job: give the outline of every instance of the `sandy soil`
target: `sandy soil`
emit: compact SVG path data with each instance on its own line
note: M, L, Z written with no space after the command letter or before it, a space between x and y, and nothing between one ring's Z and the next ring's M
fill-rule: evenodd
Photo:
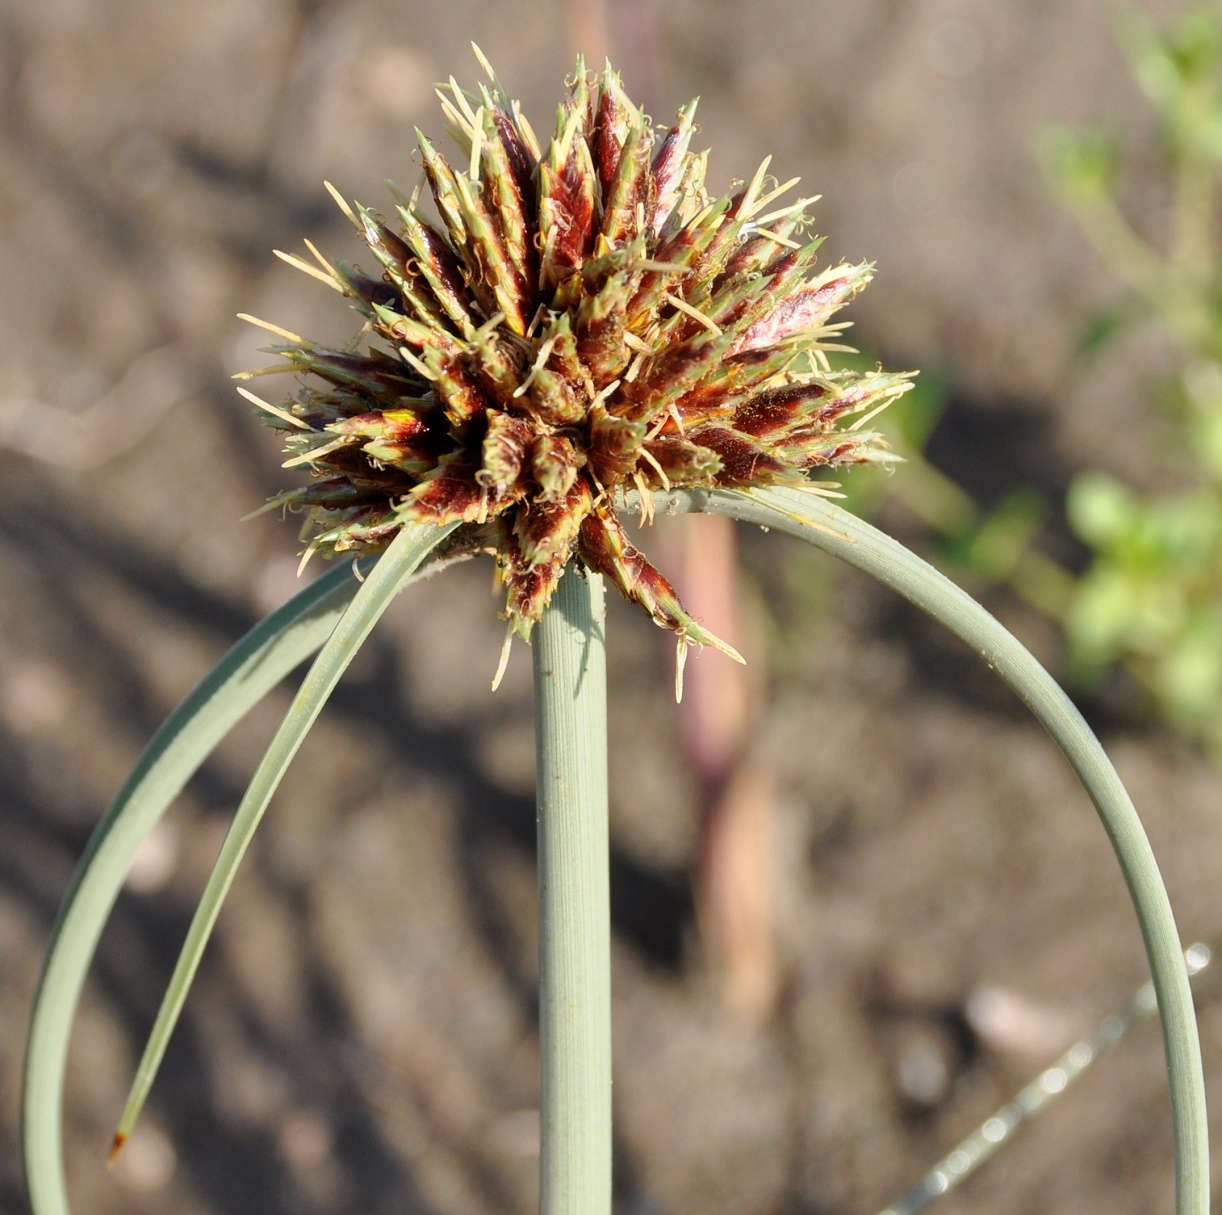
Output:
M276 520L236 521L283 484L275 443L231 392L228 375L258 361L259 336L232 318L249 311L317 336L349 332L343 312L270 255L307 237L344 258L357 250L320 181L377 203L387 176L411 185L412 124L440 135L431 81L474 77L473 36L543 127L570 63L562 5L286 0L0 0L0 560L0 1210L23 1211L14 1125L24 1021L51 919L90 829L156 725L227 645L294 588L294 536ZM620 1210L638 1215L845 1215L875 1211L1143 979L1143 955L1122 884L1087 801L1041 732L971 658L883 591L771 536L745 535L742 547L770 696L754 747L776 776L775 883L782 990L773 1016L754 1026L726 1011L697 944L691 894L698 813L680 755L665 643L645 620L614 604L612 681L617 1187ZM83 1005L68 1094L69 1175L78 1212L283 1215L329 1211L479 1215L533 1210L538 1142L530 664L518 653L498 694L487 692L502 637L484 566L472 564L403 597L360 659L289 775L226 910L142 1129L113 1175L103 1165L114 1118L211 857L288 692L257 711L192 785L117 909ZM955 393L934 457L984 498L1031 481L1056 494L1073 468L1102 464L1142 482L1161 475L1142 384L1157 348L1086 383L1072 378L1067 355L1082 308L1114 290L1071 223L1048 200L1029 148L1033 131L1050 120L1124 123L1148 159L1149 124L1110 35L1115 6L1091 0L812 0L622 2L611 33L629 88L663 118L697 92L715 183L750 172L764 153L816 191L830 256L876 259L879 278L853 310L858 337L892 364L942 369ZM1125 1215L1173 1209L1169 1122L1158 1034L1147 1026L941 1210ZM1098 701L1086 704L1146 818L1188 940L1218 933L1219 777L1190 748ZM1048 626L999 595L992 607L1045 658L1058 657ZM1202 1004L1210 1082L1222 1075L1222 1007ZM921 531L896 507L881 522L920 546ZM1161 202L1137 197L1153 229Z

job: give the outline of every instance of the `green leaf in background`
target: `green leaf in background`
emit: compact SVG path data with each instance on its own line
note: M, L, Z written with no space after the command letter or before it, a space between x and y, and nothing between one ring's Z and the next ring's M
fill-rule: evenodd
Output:
M989 582L999 582L1010 578L1048 518L1048 508L1043 496L1033 489L1023 488L1012 492L962 536L951 541L946 548L947 554L954 563L962 565Z
M1074 357L1079 364L1091 364L1104 353L1107 348L1135 326L1153 315L1148 302L1138 297L1129 297L1118 303L1101 307L1089 313L1079 332L1074 348Z
M1160 115L1169 141L1177 150L1222 159L1222 113L1218 106L1222 76L1222 19L1216 4L1208 3L1188 7L1161 33L1147 13L1134 9L1127 12L1120 24L1120 36L1136 80Z
M1198 612L1180 633L1174 646L1166 656L1158 671L1159 690L1175 719L1192 729L1209 728L1213 743L1217 745L1219 726L1216 715L1216 706L1222 699L1222 609L1215 607Z
M1066 504L1067 517L1075 533L1088 544L1097 548L1108 547L1132 529L1136 512L1134 496L1127 486L1117 478L1104 472L1093 471L1081 474L1073 480L1069 489Z
M1053 187L1068 201L1077 205L1087 205L1111 197L1115 190L1119 172L1119 155L1115 138L1102 130L1074 130L1062 125L1052 125L1041 131L1036 140L1036 152Z

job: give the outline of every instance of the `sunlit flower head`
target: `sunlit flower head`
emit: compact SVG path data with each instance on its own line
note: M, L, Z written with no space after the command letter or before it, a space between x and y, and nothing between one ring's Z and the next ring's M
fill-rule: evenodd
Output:
M314 480L272 500L308 511L308 550L327 554L376 552L407 522L461 522L470 542L495 552L513 628L528 637L571 559L604 575L663 626L692 642L718 644L684 609L670 585L632 543L616 515L617 494L636 489L648 514L653 492L677 487L742 488L771 484L811 484L810 471L893 459L881 437L862 424L911 386L905 375L829 370L826 354L845 325L831 318L872 276L867 263L815 270L819 240L806 235L810 198L782 201L797 180L778 184L764 165L727 195L710 199L704 186L707 154L690 151L696 102L683 107L671 129L659 132L626 95L610 66L597 78L579 61L550 140L543 144L481 56L490 80L471 93L452 81L438 93L461 159L452 164L418 132L423 181L387 215L337 199L373 256L367 268L329 263L309 245L316 264L281 255L346 296L365 321L350 348L330 349L279 329L281 363L260 371L296 370L302 386L280 407L255 399L287 440L290 466L308 467ZM426 186L436 213L429 219L420 201Z

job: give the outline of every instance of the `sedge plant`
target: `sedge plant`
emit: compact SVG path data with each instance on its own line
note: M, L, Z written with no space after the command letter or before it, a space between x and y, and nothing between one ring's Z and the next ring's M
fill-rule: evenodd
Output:
M868 264L815 269L819 241L807 235L809 198L783 201L795 181L776 182L768 163L719 198L705 191L706 153L693 152L694 102L659 136L613 74L589 75L580 60L549 141L542 142L493 74L474 91L444 87L441 102L462 158L452 164L421 134L422 183L388 217L334 195L373 258L368 268L281 255L351 303L363 320L355 342L334 350L262 321L278 338L272 364L245 378L291 373L298 386L278 402L243 390L286 441L288 466L311 474L268 504L302 514L306 552L346 558L240 640L159 731L92 837L55 929L34 1009L25 1073L24 1154L34 1215L68 1215L59 1124L69 1034L88 964L135 848L223 736L300 661L318 653L239 806L197 910L118 1126L116 1152L135 1124L236 870L285 770L348 664L391 600L415 579L481 553L493 557L505 595L506 642L529 640L534 664L539 834L541 1105L540 1211L547 1215L608 1215L611 1207L611 1035L604 592L608 583L677 638L677 680L691 645L737 653L702 627L633 541L656 512L709 511L800 538L868 572L944 622L1006 679L1053 735L1091 795L1131 890L1163 1021L1171 1089L1180 1215L1206 1212L1208 1175L1201 1062L1185 967L1169 902L1136 811L1097 742L1063 693L1012 637L971 599L901 546L835 505L825 471L895 460L869 420L908 389L910 377L877 369L830 371L827 357L845 326L835 314L873 275Z

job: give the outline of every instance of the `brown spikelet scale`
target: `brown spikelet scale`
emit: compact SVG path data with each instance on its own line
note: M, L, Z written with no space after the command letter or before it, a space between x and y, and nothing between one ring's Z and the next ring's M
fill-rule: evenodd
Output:
M543 148L496 77L469 93L452 82L439 91L460 154L452 162L419 132L420 159L440 224L402 197L393 217L341 202L371 254L366 268L286 259L341 290L366 322L357 348L333 351L301 339L271 348L304 385L281 407L263 404L268 424L284 432L289 467L309 467L313 481L272 501L307 511L310 546L328 555L377 551L408 521L461 522L482 547L494 547L507 594L506 614L523 637L541 616L567 564L574 559L607 577L663 627L696 644L720 644L688 615L669 583L630 542L614 511L617 490L639 489L647 511L653 490L807 483L810 470L894 460L880 436L859 425L911 387L907 374L829 371L826 353L845 326L832 318L872 277L871 266L843 264L815 273L817 240L802 240L810 198L777 204L785 190L762 169L727 196L709 199L704 183L707 154L690 151L696 102L682 108L673 127L660 133L626 95L610 66L597 78L579 61L552 138Z

